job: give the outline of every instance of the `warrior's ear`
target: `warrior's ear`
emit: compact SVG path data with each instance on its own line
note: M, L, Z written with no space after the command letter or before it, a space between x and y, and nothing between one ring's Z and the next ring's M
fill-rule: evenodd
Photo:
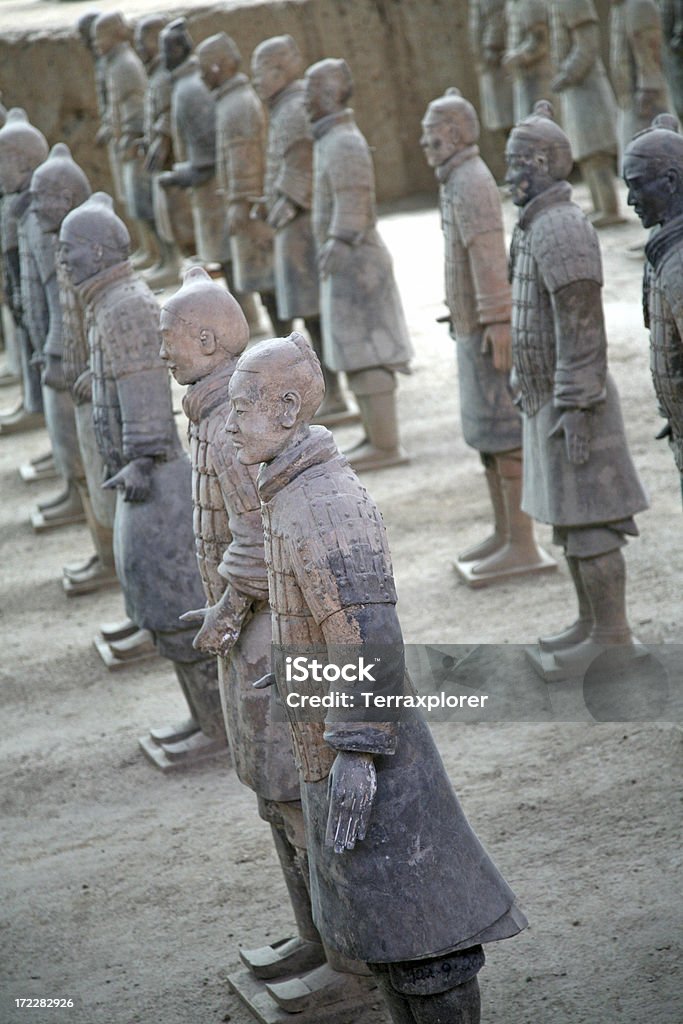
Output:
M538 169L543 172L548 172L548 161L547 154L539 149L534 155L534 161Z
M207 328L201 328L199 338L202 348L202 350L205 355L213 355L217 348L217 343L215 333Z
M297 391L288 391L282 397L283 410L281 420L282 426L290 428L296 425L302 405L301 397Z

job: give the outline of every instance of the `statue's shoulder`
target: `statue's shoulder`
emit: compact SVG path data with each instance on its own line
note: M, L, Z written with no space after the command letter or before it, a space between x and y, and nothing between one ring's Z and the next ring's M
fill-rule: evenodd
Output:
M625 7L626 23L628 32L636 34L646 30L659 28L661 21L659 10L654 0L627 0Z
M555 10L559 10L562 19L569 28L574 28L589 22L598 22L598 17L596 8L593 0L561 0L560 3L555 2L553 6Z
M531 251L542 272L547 288L553 292L574 281L589 280L603 284L601 255L596 231L577 205L571 201L554 204L541 211L531 226Z

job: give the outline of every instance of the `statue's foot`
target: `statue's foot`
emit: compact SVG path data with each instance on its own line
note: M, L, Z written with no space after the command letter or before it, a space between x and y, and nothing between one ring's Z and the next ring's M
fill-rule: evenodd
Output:
M145 629L136 629L136 631L120 640L109 642L108 646L115 660L125 662L148 656L156 650L152 633Z
M131 636L139 630L137 626L131 619L127 618L119 622L108 622L100 624L99 631L104 641L110 644L115 641L119 641Z
M648 650L629 634L610 642L605 642L590 636L586 639L572 647L558 652L554 656L557 667L568 676L581 676L587 671L595 660L604 655L609 655L611 664L615 666L621 663L626 663L636 658L647 656Z
M325 953L321 944L303 939L297 936L270 945L252 949L239 949L239 955L244 965L257 977L263 979L275 979L312 970L325 962Z
M346 453L349 463L355 471L374 470L409 463L409 457L402 448L398 447L391 449L381 449L367 441L366 443Z
M614 225L626 223L626 219L616 212L606 213L602 211L594 211L587 216L593 226L597 229Z
M541 650L549 652L561 651L577 645L589 637L592 624L592 620L588 619L577 619L572 625L559 633L539 638L538 643Z
M469 573L472 582L481 581L492 581L518 575L548 571L557 568L556 561L534 543L520 544L509 541L492 554L471 566Z
M32 413L27 411L22 405L20 408L6 413L0 414L0 434L3 435L15 434L45 427L45 420L42 413Z
M31 513L30 520L34 531L38 533L68 525L85 521L85 515L79 491L75 488L70 488L63 500L51 502L44 506L40 506Z
M6 367L3 367L0 371L0 387L4 387L19 384L21 379L18 375L14 373Z
M506 542L505 537L495 532L481 542L465 550L456 557L459 562L478 562L500 551Z
M37 503L37 509L42 513L59 505L66 503L70 497L70 490L67 485L62 491L55 495L42 501Z
M215 739L208 736L199 730L188 737L177 742L160 744L160 748L173 765L191 764L209 757L220 755L228 756L227 741L223 738Z
M296 1013L325 1007L342 1000L359 998L374 986L374 981L366 977L335 971L326 963L306 974L283 981L266 984L266 989L275 1002L284 1010L290 1013Z
M191 717L187 719L170 725L150 728L149 735L154 742L158 745L169 744L174 744L186 739L199 731L199 726L195 719Z
M63 587L69 596L88 593L111 586L116 586L119 582L114 567L104 565L97 554L93 554L86 562L79 564L73 564L63 567Z
M51 450L23 464L19 468L19 473L22 480L27 483L39 482L54 479L59 475L55 466L53 456Z

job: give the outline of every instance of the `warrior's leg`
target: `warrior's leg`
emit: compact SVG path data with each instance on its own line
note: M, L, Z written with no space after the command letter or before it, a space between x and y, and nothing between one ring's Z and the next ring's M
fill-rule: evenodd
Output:
M231 261L227 261L221 264L221 270L229 291L235 297L243 311L249 327L251 336L262 334L263 328L255 293L237 291L235 287Z
M480 997L477 975L485 961L482 946L475 947L436 958L385 965L369 964L379 983L394 1024L480 1024Z
M582 175L590 190L594 211L589 218L596 228L618 223L623 220L619 213L618 195L616 187L615 160L613 155L609 153L596 153L580 162Z
M281 320L278 315L276 296L274 292L260 292L260 298L267 311L272 327L274 335L278 337L286 337L292 332L292 320Z
M181 259L177 247L163 239L155 229L156 241L159 257L156 264L143 273L144 280L151 289L159 289L173 286L179 282L181 267Z
M353 468L357 470L381 468L406 463L408 459L400 444L397 417L395 372L380 366L347 374L349 385L358 402L367 439L364 443L346 453Z
M508 539L508 526L505 502L502 489L501 478L496 466L496 456L485 452L480 452L480 458L485 469L486 480L494 516L494 529L492 534L481 542L467 549L458 556L458 561L465 562L477 562L491 555L502 548Z
M326 366L323 359L323 352L321 322L320 317L316 315L307 317L304 322L313 348L319 360L323 374L325 386L325 395L315 417L316 422L324 424L329 423L334 424L340 416L349 416L349 411L343 391L339 374Z
M522 448L495 455L496 471L500 479L500 485L504 503L508 536L505 544L500 549L476 564L472 569L472 575L479 578L502 576L512 573L543 571L548 569L548 559L539 548L536 542L533 519L521 510L522 490Z
M580 563L578 558L564 553L576 593L578 606L578 617L570 626L558 633L539 638L539 645L541 649L550 652L562 650L575 645L586 639L590 632L593 622L591 605L584 584L580 570Z
M191 662L174 661L174 667L180 684L189 706L193 720L197 722L199 729L185 738L161 743L162 748L169 759L175 763L191 763L204 757L227 753L227 744L218 684L218 667L215 657Z

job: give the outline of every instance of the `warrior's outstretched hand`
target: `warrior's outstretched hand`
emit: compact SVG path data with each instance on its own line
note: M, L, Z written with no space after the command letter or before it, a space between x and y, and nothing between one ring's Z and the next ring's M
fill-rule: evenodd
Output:
M180 616L180 621L201 623L201 627L192 642L195 649L225 657L228 657L240 635L245 618L253 603L251 598L235 590L232 586L228 585L222 597L215 605L189 611Z
M325 842L327 846L332 846L335 852L340 854L355 847L355 843L365 838L377 789L377 777L372 755L359 752L339 751L331 768L328 785L329 808Z
M124 491L124 501L129 502L144 502L149 498L151 487L151 468L154 461L150 458L144 457L131 461L112 477L106 480L102 485L103 489L120 489Z
M553 437L564 433L566 453L569 462L574 465L580 465L586 463L590 456L590 425L589 414L586 410L576 409L572 410L568 409L562 413L559 420L548 436Z

